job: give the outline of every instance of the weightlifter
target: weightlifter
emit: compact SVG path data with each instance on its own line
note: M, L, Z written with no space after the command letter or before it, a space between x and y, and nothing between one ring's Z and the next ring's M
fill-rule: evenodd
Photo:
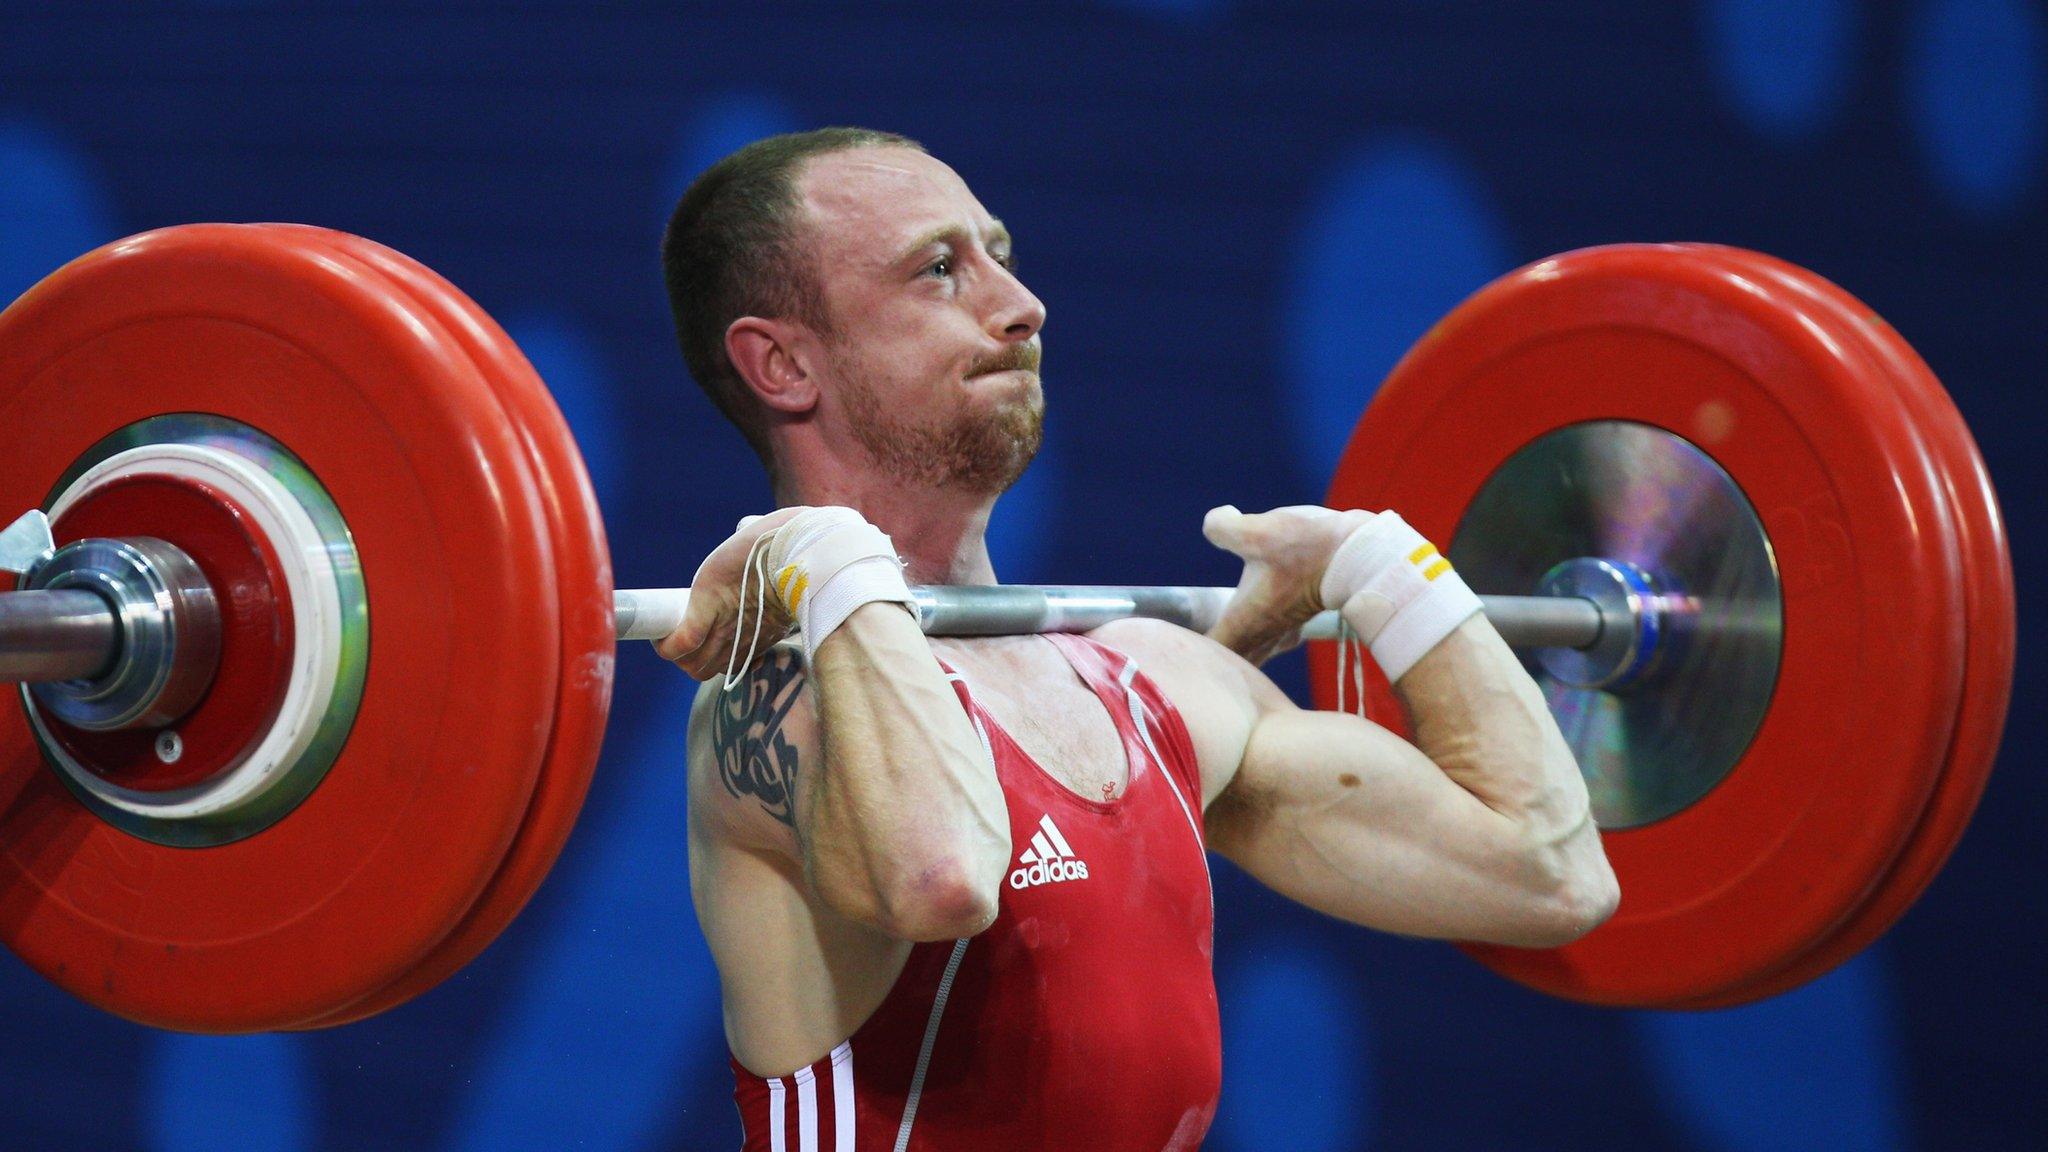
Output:
M994 507L1040 446L1042 305L1018 279L1011 237L952 170L906 138L866 130L830 129L757 141L708 169L681 198L662 245L665 275L688 369L764 460L779 509L745 522L697 571L684 624L657 648L702 683L690 721L688 829L693 900L717 964L747 1149L1085 1149L1107 1152L1198 1147L1219 1099L1220 1053L1206 851L1217 851L1287 897L1354 923L1408 935L1547 947L1577 939L1610 915L1619 897L1576 765L1536 687L1446 560L1395 514L1293 507L1253 516L1216 508L1203 531L1246 564L1237 596L1210 637L1140 619L1078 635L928 640L907 608L907 583L995 583L983 532ZM1337 608L1388 675L1413 720L1414 745L1355 715L1300 710L1257 669L1324 606Z

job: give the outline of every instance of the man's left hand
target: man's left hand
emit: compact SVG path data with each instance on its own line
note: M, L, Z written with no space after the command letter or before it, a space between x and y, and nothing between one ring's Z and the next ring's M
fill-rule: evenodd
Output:
M1373 512L1339 511L1312 505L1288 506L1249 516L1228 505L1210 510L1202 528L1209 542L1242 558L1246 564L1234 596L1208 636L1257 665L1298 644L1300 627L1322 609L1320 583L1330 558L1351 532L1373 518Z

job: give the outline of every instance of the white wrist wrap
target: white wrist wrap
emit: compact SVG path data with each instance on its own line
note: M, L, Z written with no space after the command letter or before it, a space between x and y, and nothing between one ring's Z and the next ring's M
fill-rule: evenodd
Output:
M900 561L889 538L850 508L824 507L803 511L779 529L765 556L768 583L797 624L807 664L814 657L817 647L859 607L874 601L896 602L915 612Z
M1337 606L1346 622L1357 632L1391 682L1403 677L1427 652L1483 606L1480 601L1430 542L1393 512L1387 510L1353 531L1331 557L1320 586L1323 604Z

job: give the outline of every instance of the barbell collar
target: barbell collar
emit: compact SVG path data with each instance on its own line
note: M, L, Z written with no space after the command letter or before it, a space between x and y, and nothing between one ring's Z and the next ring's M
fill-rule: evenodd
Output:
M55 550L21 575L22 591L0 594L0 679L24 682L26 697L42 710L74 727L94 731L166 726L185 714L206 692L218 667L221 622L218 601L204 575L186 553L161 539L135 538L79 540Z

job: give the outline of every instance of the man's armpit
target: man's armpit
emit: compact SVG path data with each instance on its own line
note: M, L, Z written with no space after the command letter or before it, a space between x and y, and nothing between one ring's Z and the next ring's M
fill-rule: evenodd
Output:
M718 780L732 798L757 803L779 822L795 828L795 791L802 767L798 748L784 731L784 723L803 690L804 679L801 654L791 646L778 646L732 690L714 689L710 709L710 736Z

